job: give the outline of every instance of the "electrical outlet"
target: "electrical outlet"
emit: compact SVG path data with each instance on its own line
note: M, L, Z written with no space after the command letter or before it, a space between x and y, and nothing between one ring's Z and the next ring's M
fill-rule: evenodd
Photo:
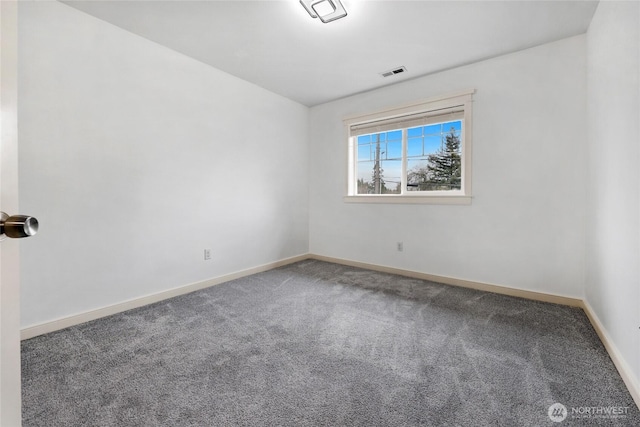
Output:
M397 242L397 251L399 252L403 252L403 242Z
M211 249L204 249L204 260L211 260Z

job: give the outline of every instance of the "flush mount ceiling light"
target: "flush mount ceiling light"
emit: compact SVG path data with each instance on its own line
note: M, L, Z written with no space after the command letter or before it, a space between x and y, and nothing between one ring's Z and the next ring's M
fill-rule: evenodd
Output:
M324 24L341 18L347 15L347 12L340 0L300 0L300 2L308 12L312 18L319 18Z

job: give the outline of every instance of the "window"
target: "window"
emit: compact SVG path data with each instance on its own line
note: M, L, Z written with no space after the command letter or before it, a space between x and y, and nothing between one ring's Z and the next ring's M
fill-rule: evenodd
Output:
M349 138L349 181L346 201L353 202L447 203L469 204L471 199L471 107L473 90L432 99L407 106L351 118L345 120Z

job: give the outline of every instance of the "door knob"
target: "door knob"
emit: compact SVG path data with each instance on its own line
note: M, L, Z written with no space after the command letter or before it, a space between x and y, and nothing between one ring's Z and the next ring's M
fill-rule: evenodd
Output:
M0 241L6 237L13 238L20 238L33 236L37 233L39 226L38 220L34 217L23 215L17 215L9 216L4 212L0 212Z

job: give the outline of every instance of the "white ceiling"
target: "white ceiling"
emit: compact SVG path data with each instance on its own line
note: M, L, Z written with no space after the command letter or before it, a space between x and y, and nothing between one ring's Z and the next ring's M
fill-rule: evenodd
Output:
M327 24L311 18L297 0L227 1L199 1L111 0L107 1L63 1L68 5L243 79L308 106L312 106L357 93L568 37L586 32L597 5L597 1L387 1L343 0L349 16ZM379 74L399 66L406 66L407 73L384 78Z

